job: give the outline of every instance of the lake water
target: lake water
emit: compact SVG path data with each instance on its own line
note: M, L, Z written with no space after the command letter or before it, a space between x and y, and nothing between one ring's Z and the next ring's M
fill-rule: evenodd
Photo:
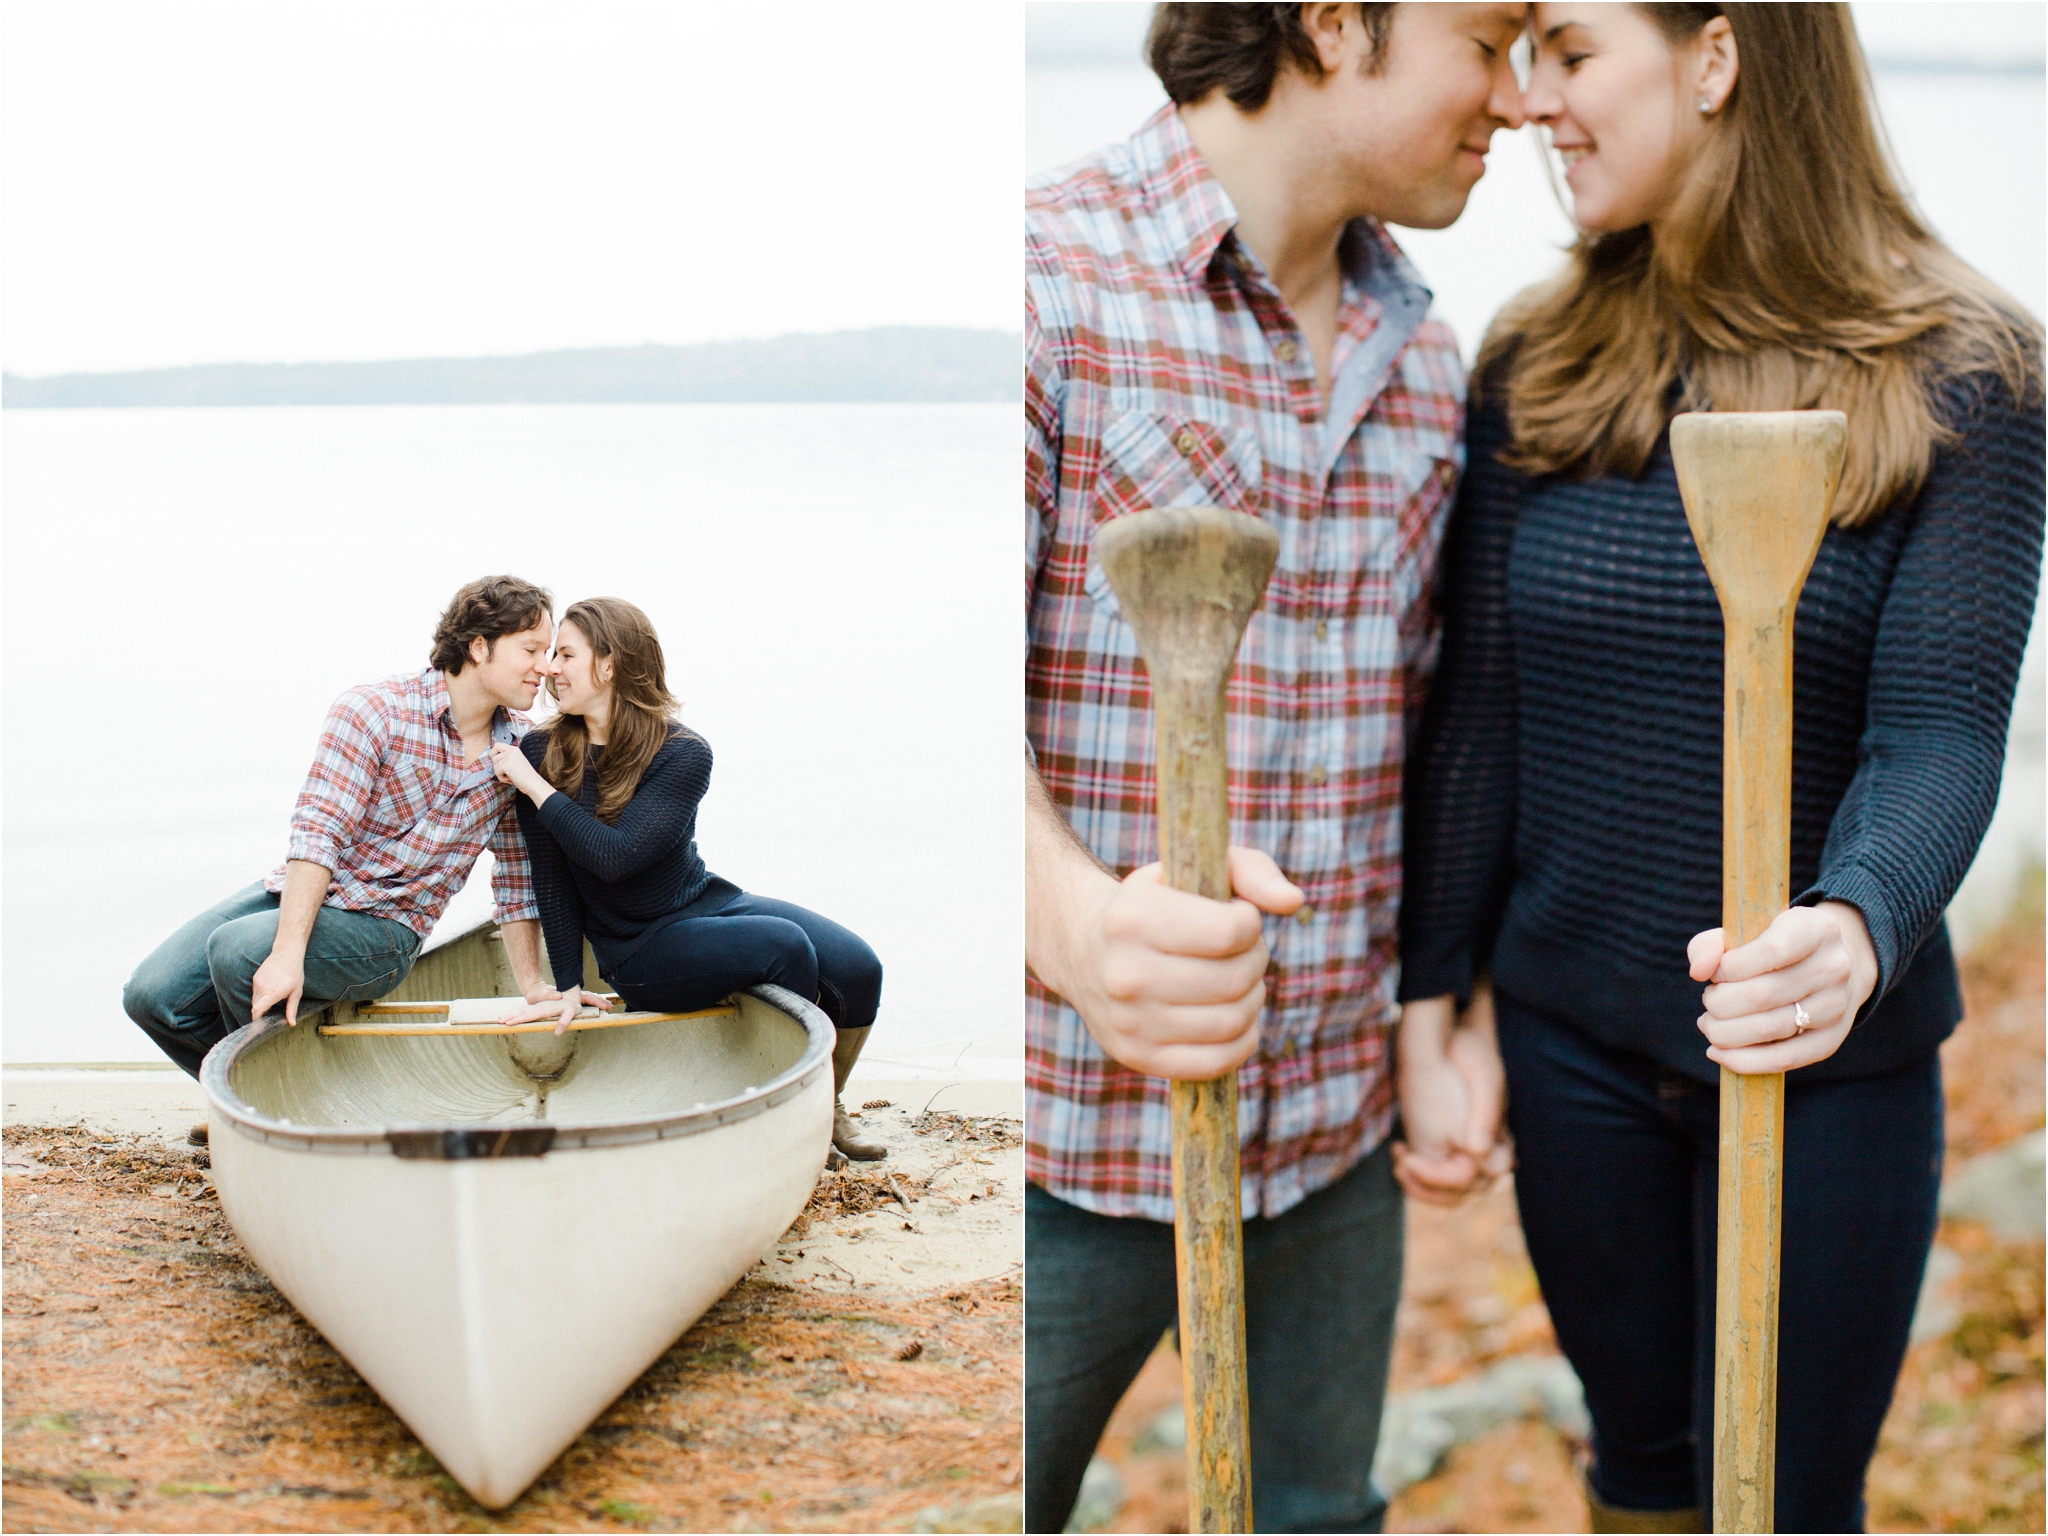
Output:
M1021 1075L1021 876L1015 622L1016 409L1013 405L464 407L4 412L4 638L11 669L4 751L4 913L0 1007L6 1061L140 1061L156 1055L119 1007L126 974L174 926L280 861L290 811L328 703L347 685L423 666L434 621L456 587L484 572L511 571L551 587L559 602L608 593L638 602L657 624L686 720L713 742L717 766L698 828L708 866L747 888L813 907L861 932L885 960L885 1000L869 1055L876 1063L994 1078ZM443 923L488 911L481 868Z

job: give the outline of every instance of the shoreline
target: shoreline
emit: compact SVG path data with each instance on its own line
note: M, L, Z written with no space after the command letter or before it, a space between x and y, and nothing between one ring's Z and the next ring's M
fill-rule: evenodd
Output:
M190 1125L206 1117L207 1105L198 1083L170 1063L109 1062L105 1063L21 1063L0 1065L0 1123L12 1128L82 1126L109 1134L153 1136L180 1146ZM849 1110L876 1098L959 1115L1022 1120L1022 1077L987 1078L924 1071L910 1064L884 1061L871 1074L856 1066L846 1092Z

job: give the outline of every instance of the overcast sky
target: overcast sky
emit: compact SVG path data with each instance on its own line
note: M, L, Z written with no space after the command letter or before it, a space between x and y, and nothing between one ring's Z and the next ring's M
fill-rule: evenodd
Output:
M1876 62L1915 65L2031 66L2039 71L2048 57L2048 6L2033 0L1878 0L1852 5L1860 37ZM1134 63L1151 5L1131 0L1032 0L1026 5L1028 58L1033 64Z
M508 353L555 347L701 340L901 323L1018 327L1017 205L1022 126L1021 9L1013 5L911 4L806 5L428 0L10 0L0 11L0 366L25 375L194 363Z

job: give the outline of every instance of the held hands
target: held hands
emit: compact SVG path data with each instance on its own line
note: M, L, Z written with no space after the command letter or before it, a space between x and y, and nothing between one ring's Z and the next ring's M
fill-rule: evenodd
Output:
M1812 908L1794 907L1779 914L1761 936L1731 951L1724 950L1724 930L1717 928L1698 933L1687 946L1691 977L1697 981L1712 981L1703 994L1705 1009L1697 1024L1710 1043L1706 1056L1733 1071L1746 1074L1783 1072L1825 1059L1839 1049L1876 982L1877 963L1862 913L1848 903L1824 902Z
M489 754L496 778L526 794L537 806L555 791L530 763L516 743L497 742L492 745Z
M547 987L523 1005L509 1010L502 1015L499 1022L508 1025L555 1020L554 1033L558 1036L566 1032L570 1023L585 1006L608 1012L613 1006L610 998L578 988L566 994Z
M1264 852L1232 846L1228 864L1235 899L1227 904L1165 886L1161 864L1150 864L1105 887L1100 903L1087 910L1069 937L1074 951L1055 985L1082 1016L1094 1038L1111 1057L1135 1071L1173 1079L1208 1080L1233 1070L1256 1050L1269 956L1262 932L1261 912L1285 915L1299 909L1304 897Z
M1496 1043L1490 994L1481 992L1462 1020L1453 1024L1454 999L1448 996L1414 1001L1403 1006L1397 1050L1397 1081L1405 1139L1392 1143L1395 1177L1409 1196L1428 1205L1455 1206L1513 1168L1513 1152L1502 1125L1505 1102L1504 1074Z

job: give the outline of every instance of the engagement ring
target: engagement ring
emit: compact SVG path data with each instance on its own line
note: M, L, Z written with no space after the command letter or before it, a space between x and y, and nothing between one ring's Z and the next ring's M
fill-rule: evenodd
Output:
M1795 1002L1795 1013L1794 1017L1795 1035L1802 1033L1810 1026L1811 1019L1802 1002Z

